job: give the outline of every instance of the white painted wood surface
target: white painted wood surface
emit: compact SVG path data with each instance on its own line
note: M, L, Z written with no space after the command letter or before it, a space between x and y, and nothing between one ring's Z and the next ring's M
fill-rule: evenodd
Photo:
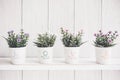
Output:
M30 58L30 56L32 57L37 56L38 52L37 47L32 43L36 41L38 34L47 32L47 28L48 24L47 26L48 22L47 23L48 15L48 4L47 6L48 0L23 0L23 29L30 34L30 37L27 50L27 54Z
M58 58L54 59L52 63L50 64L40 64L38 59L34 58L29 58L27 59L25 64L21 65L12 65L9 58L0 58L0 64L1 62L0 66L0 70L120 70L120 59L115 59L111 60L112 62L111 64L107 65L101 65L96 63L95 60L87 59L86 58L80 59L79 63L77 64L66 64L64 60L65 59Z
M23 79L21 80L48 80L48 71L42 71L44 70L38 71L31 70L29 71L23 71Z
M75 74L75 80L102 80L101 77L101 71L99 70L93 71L95 70L91 71L85 71L87 70L83 71L76 71Z
M82 29L84 33L83 40L83 41L87 41L88 42L84 44L81 46L80 53L81 51L80 56L81 57L86 57L91 58L95 57L94 47L93 44L94 36L93 36L95 32L97 32L100 28L101 30L101 0L75 0L75 29L76 33L78 30L79 32L81 28Z
M57 71L50 71L49 74L50 72L49 79L50 80L74 80L74 71L69 70L69 71L66 70L62 71L64 70L59 71L55 70Z
M19 0L0 0L0 46L1 44L0 49L0 56L9 56L9 50L8 46L6 42L1 36L5 36L6 37L7 36L7 32L10 30L15 30L17 33L19 31L21 27L20 22L21 24L21 1Z
M120 71L110 71L104 70L106 71L102 71L102 80L120 80L120 76L118 75L120 75Z
M119 16L120 12L120 9L119 11L120 7L120 0L103 0L102 13L103 14L102 17L103 24L101 25L103 25L103 29L104 31L113 30L118 30L116 31L120 32L120 14ZM119 51L120 43L119 45L120 41L119 43L120 39L120 36L117 41L118 45L114 47L113 51L111 52L115 54L112 54L113 57L116 58L114 57L120 58L120 53L119 55L120 52Z
M73 17L74 17L73 13L74 9L73 11L74 7L73 9L74 6L73 1L75 0L49 0L49 27L50 33L53 33L57 35L57 39L54 47L54 56L57 57L63 57L64 55L64 50L61 40L60 28L62 27L66 29L70 29L68 30L73 31L74 26L73 25Z
M0 80L22 80L22 72L20 71L12 71L8 70L6 71L0 71Z
M82 40L87 41L89 42L87 43L81 47L81 52L80 57L83 57L92 58L95 56L94 53L94 48L92 45L93 35L97 30L102 28L105 31L112 29L113 30L118 30L120 33L120 0L0 0L0 35L5 36L7 35L6 31L14 29L17 32L22 28L31 35L28 47L28 50L27 55L30 57L36 57L38 53L37 54L37 49L32 42L36 40L35 39L38 33L42 33L47 32L55 33L58 37L55 45L54 52L54 57L63 57L64 55L63 46L60 40L60 27L64 27L72 31L72 32L77 31L80 29L83 29L85 33L84 39ZM61 71L10 71L0 71L0 80L28 80L67 80L65 79L74 80L118 80L120 79L119 75L120 75L119 71L102 71L102 74L101 71L75 71L71 70L69 71L63 70ZM9 50L6 41L2 38L0 38L0 55L1 57L5 57L9 56ZM120 44L114 48L113 53L113 57L116 58L120 58L119 49ZM118 42L119 44L120 39L119 37ZM22 10L22 15L21 13ZM22 22L22 27L21 25ZM1 65L1 60L0 63Z

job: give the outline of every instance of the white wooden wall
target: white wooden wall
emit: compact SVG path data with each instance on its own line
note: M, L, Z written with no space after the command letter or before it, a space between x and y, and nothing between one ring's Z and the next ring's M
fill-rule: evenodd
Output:
M110 30L118 30L120 33L120 0L0 0L0 35L5 36L7 36L7 31L12 29L16 31L17 32L22 28L27 32L30 34L30 39L28 47L28 51L27 53L28 57L37 57L37 49L34 45L33 42L37 36L38 33L42 33L47 32L55 33L58 37L56 43L54 47L54 57L63 57L64 55L63 46L60 40L60 27L64 27L68 29L72 32L75 32L81 30L79 29L83 29L85 34L83 38L84 38L85 41L89 41L85 45L81 46L81 52L80 57L82 57L93 58L95 54L94 52L94 48L92 45L93 35L97 30L102 29L105 31ZM0 80L120 80L120 71L0 71ZM9 50L6 41L2 38L0 38L0 56L3 57L9 57ZM114 48L113 53L113 58L120 58L120 53L119 49L120 45L118 45ZM120 41L120 39L117 40Z

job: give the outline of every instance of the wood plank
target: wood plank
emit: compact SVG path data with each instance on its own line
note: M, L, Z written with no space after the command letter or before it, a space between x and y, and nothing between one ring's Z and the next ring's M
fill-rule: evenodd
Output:
M7 37L7 33L8 31L13 30L16 32L20 31L21 27L21 0L0 0L0 36L1 36ZM0 38L0 46L1 44L0 49L0 56L5 56L3 57L7 56L10 56L9 51L8 45L6 41L1 37Z
M23 29L30 34L30 36L27 48L27 56L31 57L35 57L38 56L39 52L38 52L37 48L33 42L35 42L37 38L38 34L47 32L47 24L48 16L47 18L48 12L48 0L23 0Z
M75 0L75 31L77 32L81 30L82 29L84 33L83 37L81 38L83 38L83 42L86 41L88 42L86 43L81 46L80 53L80 57L94 58L95 57L94 46L92 45L93 43L94 37L94 33L101 28L101 0Z
M102 5L103 9L102 11L103 13L102 19L103 18L102 20L103 24L103 28L104 32L108 32L110 30L111 31L118 30L116 31L120 32L120 0L103 0L103 4L102 2L103 6ZM120 38L119 36L115 43L119 43L114 47L113 48L112 53L112 57L115 58L120 58L119 49L120 43L119 45Z
M102 71L102 80L120 80L120 71L112 71L104 70L106 71Z
M64 70L65 71L60 70L62 71L50 71L49 80L74 80L74 71L70 71Z
M96 69L96 71L92 70L94 71L90 71L84 70L86 71L80 70L82 71L76 71L75 74L75 80L101 80L101 71L97 71ZM106 80L107 80L107 79L106 78Z
M22 80L22 75L21 71L12 71L8 70L6 71L0 71L0 80Z
M50 33L53 33L57 35L57 38L56 43L54 47L54 57L64 57L64 50L63 45L61 41L61 39L60 28L62 27L71 31L72 33L73 31L73 27L74 29L73 22L73 18L74 18L73 14L74 10L73 5L73 0L49 0L49 21Z
M33 71L23 71L23 80L48 80L48 71L43 71L45 70L40 71L36 71L32 70Z
M95 60L85 59L80 59L80 62L77 64L66 64L64 61L64 59L54 59L54 62L50 64L40 64L38 60L39 59L32 58L28 58L26 62L26 64L20 65L14 65L10 63L10 59L6 58L0 58L0 70L120 70L120 59L114 59L112 60L112 64L107 65L103 65L97 64L96 65Z

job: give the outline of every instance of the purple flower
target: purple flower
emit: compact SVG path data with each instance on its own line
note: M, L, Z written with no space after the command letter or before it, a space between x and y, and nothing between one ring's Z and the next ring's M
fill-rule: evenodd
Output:
M120 36L118 35L117 33L116 37Z
M104 34L102 33L101 31L100 35Z
M112 34L115 35L115 33Z
M21 38L21 34L20 36L18 33L17 38Z
M100 34L102 31L103 30L99 30Z
M113 32L111 31L107 32L110 34Z
M96 37L97 36L95 32L94 36Z
M24 36L29 37L29 34L27 33L24 34L26 35Z
M68 30L65 31L68 32Z
M97 38L99 35L100 34L97 34Z
M107 34L103 35L106 37L107 37Z
M102 37L105 37L105 35L102 35Z
M8 31L8 34L10 34L10 31Z
M116 30L115 33L118 33Z
M108 39L108 43L111 43L113 41L110 39Z
M108 40L109 43L111 43L111 40Z
M21 29L21 32L23 32L23 29Z
M17 41L18 43L22 41L21 40L20 38L17 38Z
M11 30L11 34L12 33L15 31Z
M9 36L11 33L12 35L14 31L12 30L10 31L8 31Z

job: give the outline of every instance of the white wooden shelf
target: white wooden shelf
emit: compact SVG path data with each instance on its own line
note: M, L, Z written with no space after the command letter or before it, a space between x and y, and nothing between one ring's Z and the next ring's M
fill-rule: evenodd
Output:
M53 60L53 63L49 64L40 64L38 59L34 58L27 58L26 63L27 64L19 65L15 65L11 64L10 59L8 58L0 58L0 70L120 70L120 59L114 59L112 60L112 64L106 65L104 65L96 64L95 60L87 59L83 58L82 60L81 58L79 64L67 64L63 61L65 60L63 59L58 58Z

